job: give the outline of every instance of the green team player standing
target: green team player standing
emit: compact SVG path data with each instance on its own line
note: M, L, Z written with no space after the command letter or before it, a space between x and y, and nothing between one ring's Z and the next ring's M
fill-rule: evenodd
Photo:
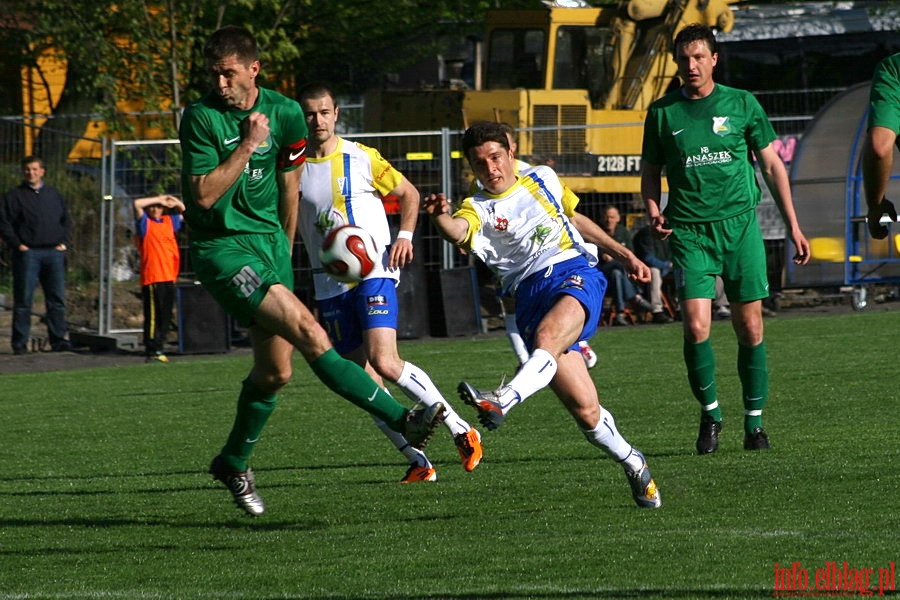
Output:
M764 245L755 210L761 196L751 157L755 154L765 181L778 206L796 250L793 260L798 264L807 264L811 251L796 218L786 169L772 144L776 135L763 109L750 93L714 83L713 74L718 58L713 30L698 24L686 26L675 38L673 53L683 85L653 103L646 114L642 156L642 194L653 229L660 238L669 239L675 267L676 285L683 313L684 335L683 349L690 388L702 407L696 450L703 454L717 451L723 416L717 396L715 357L709 340L716 275L721 276L732 308L732 322L738 344L738 368L744 407L744 448L751 451L771 448L762 420L762 411L768 399L767 355L763 337L762 299L769 296ZM665 169L669 190L663 218L661 176Z
M256 40L246 29L230 25L213 33L203 50L213 90L185 111L179 134L183 153L182 185L191 240L190 252L197 279L238 322L248 325L254 361L239 395L234 425L225 444L208 471L228 488L238 506L253 517L265 512L248 461L277 402L277 393L291 379L291 355L296 347L326 386L404 434L412 446L423 447L443 418L443 404L406 409L377 385L358 365L339 356L313 315L294 294L291 252L296 229L301 169L305 159L307 128L299 103L256 84L260 69Z

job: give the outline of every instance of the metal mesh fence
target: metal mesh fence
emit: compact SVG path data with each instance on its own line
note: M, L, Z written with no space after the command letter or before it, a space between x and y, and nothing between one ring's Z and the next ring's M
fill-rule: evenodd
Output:
M66 194L76 227L69 259L68 300L77 325L100 332L136 331L141 327L137 254L132 240L134 224L131 202L136 197L167 192L180 196L180 151L177 140L147 140L119 142L86 138L72 138L44 123L47 136L34 124L17 117L0 117L0 193L20 183L20 159L40 147L47 166L47 182ZM448 130L393 133L355 133L350 126L344 136L377 149L424 194L441 191L456 199L467 193L472 177L458 151L461 132ZM781 138L779 151L788 164L797 141L818 110L844 88L756 92ZM416 254L426 272L468 265L467 259L440 239L423 214L416 235ZM629 212L639 213L641 209L633 194L613 197L583 193L580 210L595 219L599 217L599 208L606 203L621 205ZM0 243L0 293L8 306L11 302L10 252ZM299 295L309 295L309 264L303 249L294 252ZM557 141L563 135L583 139L591 132L571 132L567 126L551 136ZM194 279L188 254L183 252L183 278ZM76 142L79 146L79 161L70 160ZM347 106L342 118L349 119L354 106ZM782 235L775 228L767 238ZM186 250L187 233L180 240ZM773 212L772 228L779 226Z
M69 152L77 145L84 152L98 156L102 155L102 140L75 136L48 126L41 128L16 117L2 117L0 121L0 193L4 194L22 182L21 161L27 156L41 157L46 170L44 182L60 191L66 199L73 225L70 243L66 254L67 268L67 302L70 308L69 317L74 325L87 328L96 328L96 278L98 271L98 221L101 210L100 170L99 161L93 162L73 163L68 161ZM12 294L11 249L3 242L0 247L0 306L12 308ZM40 304L42 291L38 288L35 300ZM44 308L36 304L35 312L42 313Z
M754 95L766 111L777 133L782 136L800 136L821 108L836 96L844 91L846 87L838 88L823 88L805 90L802 94L795 91L755 91Z
M139 255L134 242L135 224L133 201L138 198L162 194L170 194L181 197L180 169L182 153L177 139L122 142L111 142L109 153L103 163L103 208L99 238L99 332L112 333L140 330L142 323ZM189 274L189 257L186 251L186 238L182 233L183 262L188 264L187 276Z
M104 205L100 242L99 313L100 331L104 333L134 332L140 330L139 260L133 239L135 226L132 205L134 198L165 193L181 196L180 181L181 154L178 140L114 142L104 169ZM458 133L445 131L409 132L369 135L351 134L344 137L377 149L424 194L443 192L455 197L465 182L460 156L450 150L458 145ZM459 266L466 260L442 241L424 216L420 220L416 238L416 251L425 271ZM311 299L311 270L306 251L298 237L294 255L294 265L298 295L305 299ZM187 248L189 232L185 231L179 236L182 249L181 279L192 282L194 275Z

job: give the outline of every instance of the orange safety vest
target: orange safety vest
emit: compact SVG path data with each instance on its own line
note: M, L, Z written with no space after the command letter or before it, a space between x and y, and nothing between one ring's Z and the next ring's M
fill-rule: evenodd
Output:
M135 239L141 258L141 286L156 283L174 281L178 278L180 266L180 251L178 245L173 221L171 215L163 215L160 221L156 221L148 216L144 219L146 223L146 231L142 237L139 233Z

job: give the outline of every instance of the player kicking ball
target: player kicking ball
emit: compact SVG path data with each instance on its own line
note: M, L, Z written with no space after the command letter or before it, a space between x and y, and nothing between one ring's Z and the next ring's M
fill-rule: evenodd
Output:
M498 428L512 408L548 384L575 420L588 441L622 464L635 501L639 507L658 508L662 500L643 454L628 443L618 431L613 416L599 404L598 392L579 350L578 341L589 339L596 331L606 287L605 277L595 268L597 257L593 243L623 262L633 280L649 282L650 269L629 250L608 236L596 223L575 211L577 197L563 198L563 185L550 167L538 166L516 175L515 158L504 129L499 123L479 122L466 129L462 144L463 152L484 189L465 200L453 214L444 194L431 195L424 200L426 211L441 236L482 260L500 280L503 292L516 298L516 319L530 355L515 377L495 391L480 391L467 382L459 383L460 398L477 409L481 423L491 430Z

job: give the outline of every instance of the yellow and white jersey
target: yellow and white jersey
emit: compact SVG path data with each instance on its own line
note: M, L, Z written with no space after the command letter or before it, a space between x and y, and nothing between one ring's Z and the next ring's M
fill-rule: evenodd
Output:
M300 187L300 207L299 228L314 271L315 298L319 300L336 296L349 290L354 284L345 284L334 280L322 271L318 253L324 239L332 229L347 224L353 224L362 227L371 234L382 259L367 278L386 277L399 281L399 272L386 269L391 236L382 198L401 183L403 177L377 150L358 143L339 138L335 152L321 158L308 156Z
M584 254L592 266L597 264L596 248L585 242L568 217L574 214L578 199L574 194L565 194L565 188L553 170L545 166L537 166L520 173L517 182L503 194L494 195L482 190L464 200L453 216L467 219L469 226L463 247L484 262L499 279L504 293L514 291L522 280L559 262Z

